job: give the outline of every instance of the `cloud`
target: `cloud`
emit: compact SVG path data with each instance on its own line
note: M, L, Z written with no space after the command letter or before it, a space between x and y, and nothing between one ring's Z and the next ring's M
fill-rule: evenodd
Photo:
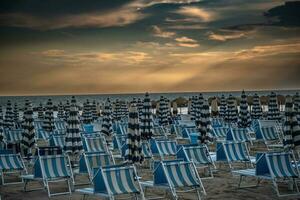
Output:
M199 47L199 44L195 43L177 43L177 45L183 47L194 48Z
M247 37L249 34L253 32L254 31L233 31L225 30L220 33L209 32L208 34L208 38L211 40L219 41L224 42L224 41L238 39Z
M168 38L170 38L176 35L176 33L174 32L163 31L161 28L156 25L153 25L152 27L153 35L157 37Z
M216 13L215 13L211 11L205 10L206 9L190 6L185 6L180 8L175 12L177 13L186 16L198 19L202 22L210 22L216 19L217 18Z
M184 37L175 38L175 41L179 42L177 44L177 45L183 47L187 47L192 48L199 47L199 45L196 40L183 36Z
M194 43L198 42L195 40L184 36L184 37L177 38L175 39L177 42L190 43Z

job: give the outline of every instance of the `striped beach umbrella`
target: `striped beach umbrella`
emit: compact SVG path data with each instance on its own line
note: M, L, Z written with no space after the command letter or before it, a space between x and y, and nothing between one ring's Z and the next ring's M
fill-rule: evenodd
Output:
M103 120L102 124L101 133L107 136L111 136L113 131L112 128L112 115L111 104L109 99L107 99L105 103L103 113L102 111L103 116Z
M141 99L139 98L138 97L137 103L137 107L139 115L140 117L142 115L143 107L143 103Z
M211 125L210 117L209 106L208 101L203 99L203 102L201 108L201 116L198 127L200 132L200 136L199 137L200 143L204 143L204 144L208 142L209 139L210 141L209 134L210 133L212 128Z
M67 127L65 140L65 144L64 149L66 153L73 156L73 161L76 160L76 156L80 154L83 150L83 146L80 134L80 128L79 113L77 104L76 100L74 96L72 96L70 108L69 115L67 122Z
M143 140L150 140L152 136L153 132L153 124L151 108L151 103L148 92L147 94L146 92L145 97L143 103L143 108L141 114L140 120L141 122L140 130L141 132L141 136Z
M43 125L43 129L48 132L53 132L54 128L55 128L54 123L53 106L52 100L50 99L49 98L46 104L46 109L44 117Z
M227 102L226 115L225 120L228 122L233 123L237 122L238 118L237 116L238 112L237 110L236 101L235 97L234 97L231 95L229 95L229 99L228 97Z
M197 105L196 105L198 100L196 96L192 96L191 98L190 109L191 120L195 120L196 116L196 109Z
M25 154L30 155L31 155L32 151L32 148L34 148L35 142L35 135L33 114L33 110L31 102L28 100L26 100L25 105L24 117L24 121L23 125L24 131L22 135L21 146L24 151Z
M16 102L14 105L13 114L13 118L15 126L17 129L19 126L19 120L20 122L19 117L20 117L19 112L18 104Z
M169 99L165 98L166 109L167 119L169 124L172 124L172 117L171 108L171 104Z
M289 150L290 149L296 148L300 148L300 125L298 122L296 115L296 113L293 108L293 102L291 97L289 95L286 99L285 110L284 125L283 129L284 133L284 138L283 142L285 149Z
M251 123L251 117L248 109L247 96L244 90L242 92L240 104L239 116L238 125L239 127L244 128L249 127Z
M4 127L10 129L8 128L13 128L14 124L13 117L14 114L13 113L12 105L10 100L8 100L6 108L5 117L4 123Z
M59 102L58 106L58 110L57 117L62 120L64 119L64 110L62 102Z
M297 92L294 98L294 108L297 118L299 125L300 123L300 97L298 92Z
M92 121L91 108L89 100L87 99L85 103L83 105L83 110L82 115L84 125L85 124L90 124Z
M277 95L273 92L272 91L269 97L268 109L267 118L269 120L280 120L281 116L280 118L280 113L277 100Z
M40 103L38 107L38 118L39 120L43 120L44 118L44 109L42 103Z
M220 106L220 110L219 115L221 118L225 118L226 114L226 100L224 95L221 96Z
M194 118L196 126L198 126L199 128L201 121L201 117L202 119L201 115L204 101L203 95L200 93L198 97L195 97L194 110Z
M96 102L94 99L91 105L91 110L92 120L95 121L98 119L97 112L97 107Z
M64 120L67 121L69 117L70 108L70 104L69 100L67 100L64 106Z
M158 114L158 119L159 123L161 126L165 126L168 125L168 112L167 114L168 110L167 105L164 97L162 96L161 95L159 102L159 106L157 114Z
M127 103L125 101L121 101L121 118L127 118L128 116L129 111L128 108Z
M123 112L122 103L118 100L120 99L116 99L116 101L114 103L113 115L113 119L116 121L120 121L123 116Z
M125 160L129 163L142 163L144 159L144 157L142 151L142 141L139 126L139 119L137 106L135 102L132 102L130 107L129 110L128 129L127 133L126 144Z
M253 97L253 103L252 107L251 114L252 119L261 119L262 117L262 109L259 96L255 93Z
M0 104L0 147L4 147L2 145L4 144L2 144L4 137L4 130L3 125L4 127L3 114L2 107Z

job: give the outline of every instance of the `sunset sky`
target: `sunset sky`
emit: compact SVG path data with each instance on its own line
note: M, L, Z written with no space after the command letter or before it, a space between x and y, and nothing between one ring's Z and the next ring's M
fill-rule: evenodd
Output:
M300 89L300 2L288 5L279 0L171 0L33 0L0 0L0 95L22 95L86 93L123 93L146 92L211 91L273 89Z

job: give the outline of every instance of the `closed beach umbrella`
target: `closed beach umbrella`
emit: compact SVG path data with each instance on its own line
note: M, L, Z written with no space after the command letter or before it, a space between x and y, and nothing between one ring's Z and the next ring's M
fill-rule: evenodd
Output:
M23 125L24 131L22 137L21 146L24 151L25 152L26 152L28 156L31 155L32 151L33 146L34 148L35 142L35 133L34 126L33 121L34 123L33 114L33 110L32 105L30 101L26 100L25 105L26 108L24 112L24 120Z
M211 102L211 110L212 116L217 116L219 112L217 99L218 98L214 97Z
M147 94L146 92L143 104L143 107L140 119L141 123L140 129L141 133L141 136L143 140L150 140L152 136L153 132L153 125L151 109L151 103L148 92Z
M233 123L237 122L237 115L238 113L236 105L236 100L231 94L227 100L227 102L226 115L225 120L231 123Z
M58 112L57 117L62 120L63 118L64 120L64 110L62 102L59 102L58 107Z
M251 114L252 119L261 119L262 117L262 109L259 96L255 93L253 97L253 103L252 107Z
M200 126L201 116L204 100L203 95L200 93L198 97L195 98L194 109L194 118L196 126Z
M16 102L14 105L13 116L15 127L18 128L19 126L19 116L20 118L19 113L18 105Z
M225 118L226 114L226 100L224 95L221 96L220 107L220 113L219 114L221 118Z
M75 161L77 156L83 151L83 146L80 134L80 125L78 108L76 100L74 96L72 96L70 109L69 116L69 117L67 121L67 127L65 140L65 144L64 149L66 153L73 156L73 161Z
M267 116L268 120L280 120L281 116L280 118L280 113L277 101L277 95L273 92L272 91L269 97L268 110Z
M2 144L4 137L4 132L3 128L4 124L3 117L2 107L0 104L0 147L4 147L2 145L4 144Z
M198 101L198 98L196 96L192 96L191 98L190 109L191 120L195 120L196 118L196 109Z
M167 114L168 110L167 105L164 97L162 96L161 95L159 102L158 115L159 123L161 126L165 126L168 125L168 112Z
M289 150L294 148L298 149L300 146L300 126L297 119L296 114L293 108L293 102L291 97L289 95L286 99L285 110L284 125L283 129L284 133L284 138L283 142L285 149Z
M8 100L6 108L5 117L4 123L4 127L10 129L11 127L12 129L14 125L13 120L13 114L12 105L10 100Z
M86 124L90 124L92 121L92 117L90 108L91 108L89 100L87 99L85 103L83 105L83 113L82 111L83 123Z
M141 136L139 128L139 120L138 111L136 103L133 102L130 107L129 110L128 128L126 141L126 145L125 160L130 163L142 163L144 159L144 157L142 153L142 143Z
M121 118L127 118L128 116L128 107L126 102L124 101L122 101L120 102L121 106Z
M94 100L91 105L91 110L92 120L95 121L98 119L97 112L97 110L96 101Z
M171 110L171 104L169 99L165 98L166 110L167 117L169 125L170 124L172 124L172 118L171 113L172 115Z
M103 115L103 120L102 124L101 133L102 133L107 136L111 136L113 131L112 128L112 113L111 104L109 99L107 99L107 101L105 103L104 109L102 113Z
M209 139L209 134L211 131L211 126L210 115L208 101L206 100L204 100L202 105L201 108L201 116L200 121L198 127L199 127L200 135L199 137L200 143L207 143L207 142L210 138Z
M120 103L119 99L116 99L115 103L114 104L113 117L115 121L120 121L123 115L123 110L121 102Z
M143 103L141 99L139 98L138 97L137 105L139 116L143 115L142 114L143 108Z
M67 100L65 105L64 106L64 117L65 121L67 121L69 117L70 108L70 104L69 100Z
M51 99L48 99L48 100L46 104L46 109L44 117L43 125L43 129L48 132L53 132L54 128L55 128L54 125L54 121L53 108L53 104Z
M44 109L42 103L40 103L38 107L38 118L39 120L43 120L44 118Z
M296 114L299 125L300 123L300 98L299 93L296 93L295 97L294 98L294 110Z
M241 99L240 104L239 118L238 125L239 127L244 128L249 127L251 123L251 119L250 114L248 109L247 96L245 92L246 91L242 91Z

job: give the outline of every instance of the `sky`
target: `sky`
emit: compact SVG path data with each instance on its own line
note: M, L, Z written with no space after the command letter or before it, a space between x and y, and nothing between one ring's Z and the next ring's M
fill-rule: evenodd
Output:
M300 2L287 2L279 0L174 0L28 0L0 0L0 95L32 95L65 94L116 93L164 92L195 92L243 90L300 89Z

